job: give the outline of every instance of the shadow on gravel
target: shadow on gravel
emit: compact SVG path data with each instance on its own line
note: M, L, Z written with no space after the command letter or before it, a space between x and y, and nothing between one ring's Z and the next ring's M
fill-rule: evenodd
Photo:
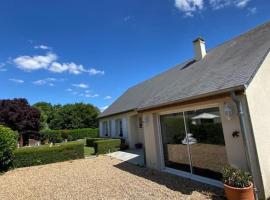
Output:
M123 162L121 163L113 166L115 167L135 175L149 180L157 183L163 185L172 190L177 191L183 194L190 195L195 191L196 191L209 196L214 200L222 200L227 199L224 197L224 193L222 189L217 188L188 179L167 173L154 170L139 166L134 165L127 162Z

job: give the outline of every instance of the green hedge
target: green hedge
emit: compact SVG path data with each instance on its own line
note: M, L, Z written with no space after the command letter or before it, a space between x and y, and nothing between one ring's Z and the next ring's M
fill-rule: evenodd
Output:
M71 160L84 158L84 143L82 142L67 142L69 143L55 144L57 145L51 147L48 145L46 145L38 147L28 147L20 148L16 149L14 153L13 164L15 168L24 167L38 165L46 164L65 161L67 160Z
M63 130L44 130L40 132L40 136L42 141L48 140L51 142L58 143L63 141L66 139L69 141L74 141L79 139L90 138L96 138L99 136L98 129L86 128L82 128L84 129Z
M86 138L86 146L89 147L94 147L94 142L97 141L103 140L107 140L107 138Z
M103 154L112 152L117 151L120 149L121 140L119 139L107 139L105 140L98 140L93 142L94 144L95 154Z

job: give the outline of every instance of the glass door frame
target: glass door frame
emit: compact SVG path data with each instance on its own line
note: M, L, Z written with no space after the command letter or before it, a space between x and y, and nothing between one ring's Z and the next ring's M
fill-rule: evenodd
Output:
M211 104L196 106L192 106L183 108L169 109L171 110L157 112L157 121L158 129L157 127L158 133L158 137L160 149L160 157L162 165L162 168L171 173L189 178L205 183L219 187L223 187L223 183L220 181L206 177L194 174L193 172L192 165L192 156L190 152L190 145L188 145L189 162L191 170L191 172L186 172L168 167L165 164L164 156L163 143L162 137L161 122L160 117L163 115L178 113L183 113L184 120L186 120L185 115L185 112L197 110L213 108L218 108L220 113L221 111L221 107L220 103L211 103ZM186 121L185 122L185 129L187 135L187 128ZM225 148L226 146L226 140L225 142ZM222 124L222 120L221 122L221 126ZM224 136L224 131L223 134Z

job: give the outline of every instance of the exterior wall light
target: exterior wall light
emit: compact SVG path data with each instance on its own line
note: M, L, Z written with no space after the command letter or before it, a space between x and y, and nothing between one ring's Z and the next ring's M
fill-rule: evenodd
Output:
M227 120L231 120L233 116L233 105L229 103L225 103L224 106L224 113Z

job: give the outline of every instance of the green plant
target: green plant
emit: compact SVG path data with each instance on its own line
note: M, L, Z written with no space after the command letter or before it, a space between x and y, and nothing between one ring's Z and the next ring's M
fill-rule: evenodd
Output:
M104 154L114 152L119 150L120 149L121 141L120 139L109 139L105 140L100 140L92 142L94 143L95 154Z
M98 128L81 128L83 129L78 129L68 130L68 134L71 138L72 141L80 139L83 139L88 137L89 138L95 138L99 137L99 133Z
M84 143L82 142L69 142L67 143L63 143L57 144L51 147L47 145L42 146L38 147L27 147L16 149L14 153L14 158L13 163L16 168L20 167L24 167L38 165L46 164L65 161L67 160L71 160L84 158Z
M86 147L85 145L84 150L84 154L85 156L89 156L94 155L94 148L92 147Z
M0 172L8 170L8 168L12 166L13 152L15 150L18 138L18 136L17 132L14 131L9 128L0 125Z
M101 140L105 140L108 138L86 138L86 146L89 147L94 147L94 142L97 141Z
M88 137L91 138L97 138L98 136L98 129L96 128L84 128L82 129L64 130L44 130L40 131L40 136L42 141L49 140L50 142L57 143L64 141L66 139L69 141L74 141L79 139L83 139Z
M247 172L240 169L237 169L229 166L225 166L222 171L223 177L223 182L227 185L232 186L230 187L242 188L249 187L251 184L252 179L251 175Z

